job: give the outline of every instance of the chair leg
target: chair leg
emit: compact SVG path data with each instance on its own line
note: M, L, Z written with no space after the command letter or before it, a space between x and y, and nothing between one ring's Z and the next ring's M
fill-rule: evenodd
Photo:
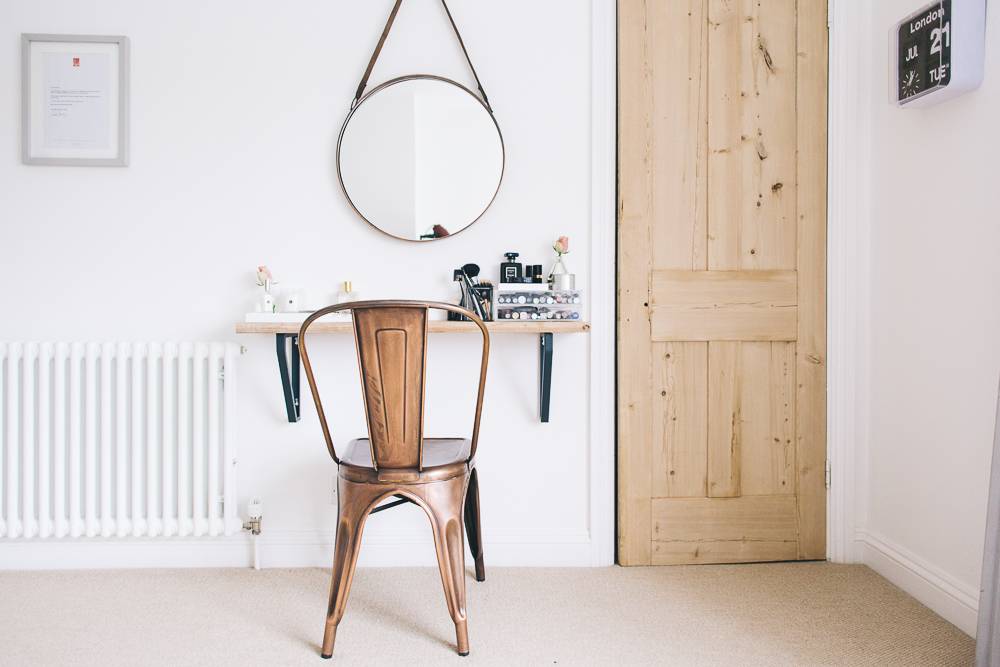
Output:
M374 495L363 486L339 479L338 484L338 523L334 553L334 559L329 603L321 653L321 657L328 659L332 657L336 635L337 627L343 616L355 569L364 524Z
M479 497L478 472L473 468L465 498L464 519L470 550L475 562L475 572L476 580L480 582L485 581L485 572Z
M457 652L463 656L469 654L464 563L464 544L462 522L462 511L466 481L464 477L458 477L446 482L428 485L423 497L428 505L434 536L435 545L444 591L450 614L456 626Z

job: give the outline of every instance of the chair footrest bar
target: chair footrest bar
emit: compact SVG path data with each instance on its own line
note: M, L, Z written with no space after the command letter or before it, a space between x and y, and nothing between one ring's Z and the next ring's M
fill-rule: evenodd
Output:
M379 506L372 510L371 514L377 513L382 511L408 503L416 504L414 501L407 497L400 495L396 495L397 500Z

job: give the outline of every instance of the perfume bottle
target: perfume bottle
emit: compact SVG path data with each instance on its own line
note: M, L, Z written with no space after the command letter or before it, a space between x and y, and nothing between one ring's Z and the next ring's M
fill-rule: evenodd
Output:
M523 274L523 267L521 263L515 262L519 254L515 252L507 252L505 255L507 261L500 264L500 283L518 283L522 282Z
M338 293L336 299L337 305L357 300L357 294L353 289L353 285L351 281L344 281L342 284L342 288Z
M343 281L341 290L337 296L337 303L341 304L357 300L357 294L353 289L352 281Z
M335 304L338 305L358 300L357 296L357 292L354 291L352 282L348 280L343 282L340 289L335 296ZM350 316L350 311L339 311L333 315L339 319L348 319Z

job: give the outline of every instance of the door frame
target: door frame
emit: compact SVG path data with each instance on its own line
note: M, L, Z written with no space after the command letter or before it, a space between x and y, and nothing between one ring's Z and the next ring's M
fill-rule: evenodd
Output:
M871 10L866 3L828 0L829 43L828 136L828 218L827 277L828 384L827 457L831 471L827 502L827 560L843 563L862 563L862 546L858 531L867 513L868 408L869 402L870 261L869 234L871 219L870 195L871 151L870 110L873 102L872 77L872 52Z
M617 64L617 0L591 0L591 197L590 294L591 330L590 334L589 487L589 527L593 566L609 566L615 564L617 535L616 516L617 439L616 426L617 392L616 362L617 348Z

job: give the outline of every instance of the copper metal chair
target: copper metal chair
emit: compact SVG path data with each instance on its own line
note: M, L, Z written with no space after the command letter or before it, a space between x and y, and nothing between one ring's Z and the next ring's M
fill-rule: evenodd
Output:
M363 528L369 514L408 502L421 506L430 519L438 562L448 608L456 628L458 654L469 655L466 607L463 520L475 562L476 580L485 581L477 476L475 461L489 352L489 333L481 320L468 310L445 303L410 301L361 301L323 308L304 320L298 338L302 361L330 455L338 466L338 517L331 590L321 654L324 659L332 657L337 627L343 616L357 560ZM463 314L479 327L483 341L478 394L471 438L424 438L423 429L427 330L431 308ZM322 316L344 310L352 311L356 346L361 376L369 438L352 440L340 458L335 450L308 353L307 330ZM379 506L382 501L394 497L395 501Z

